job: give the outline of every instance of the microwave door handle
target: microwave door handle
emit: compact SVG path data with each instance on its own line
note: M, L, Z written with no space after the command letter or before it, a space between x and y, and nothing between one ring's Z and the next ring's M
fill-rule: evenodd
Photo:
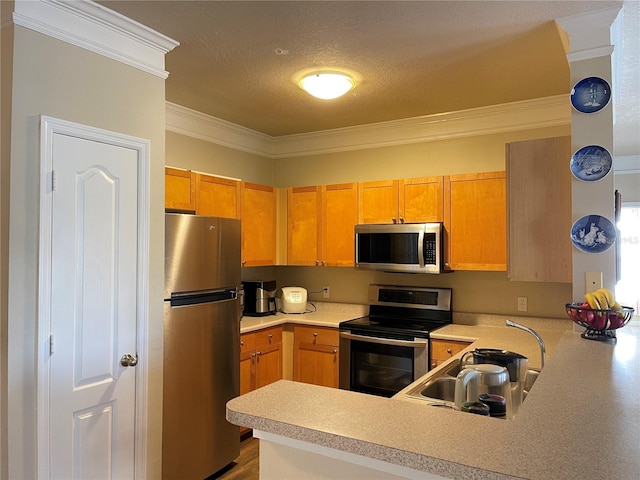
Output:
M418 254L418 259L420 267L423 268L425 267L424 245L424 236L425 232L423 228L419 231L418 238L418 246L417 250Z
M379 344L395 346L408 347L418 347L422 348L427 347L428 341L424 340L408 341L384 338L372 337L365 336L352 334L347 332L340 332L340 337L347 339Z

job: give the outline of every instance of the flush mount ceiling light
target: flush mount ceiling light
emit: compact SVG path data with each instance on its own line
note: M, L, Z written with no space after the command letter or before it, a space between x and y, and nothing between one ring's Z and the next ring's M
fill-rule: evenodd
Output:
M294 81L304 90L312 96L322 99L334 99L342 96L355 87L356 83L355 75L346 72L338 71L321 70L309 71L307 70L294 75Z

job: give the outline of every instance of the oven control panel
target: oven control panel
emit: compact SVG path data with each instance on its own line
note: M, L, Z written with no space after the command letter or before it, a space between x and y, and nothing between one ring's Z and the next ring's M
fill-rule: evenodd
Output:
M451 308L452 290L447 288L409 287L371 284L369 287L369 301L370 305L390 306L449 311Z

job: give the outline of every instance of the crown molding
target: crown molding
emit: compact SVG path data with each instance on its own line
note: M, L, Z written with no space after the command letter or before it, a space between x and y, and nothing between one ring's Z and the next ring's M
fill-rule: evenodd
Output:
M309 133L274 137L257 132L178 105L166 102L166 130L269 158L283 158L313 155L426 142L446 139L466 137L571 124L571 110L566 94L549 97L452 112Z
M591 51L596 56L600 56L600 48L604 46L608 46L612 45L612 27L621 10L622 3L620 7L615 7L556 19L556 23L560 25L570 37L571 54L581 52L584 54Z
M165 54L180 44L174 40L89 0L64 1L60 0L16 0L13 15L13 23L88 50L128 65L166 80L168 73L165 69Z

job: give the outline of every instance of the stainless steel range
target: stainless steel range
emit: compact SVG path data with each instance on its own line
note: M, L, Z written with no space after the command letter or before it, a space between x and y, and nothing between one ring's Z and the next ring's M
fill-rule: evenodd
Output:
M360 392L390 397L426 373L430 363L429 342L430 332L452 322L451 304L452 289L379 285L369 285L369 316L340 323L340 388Z

